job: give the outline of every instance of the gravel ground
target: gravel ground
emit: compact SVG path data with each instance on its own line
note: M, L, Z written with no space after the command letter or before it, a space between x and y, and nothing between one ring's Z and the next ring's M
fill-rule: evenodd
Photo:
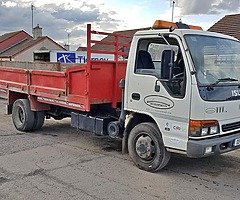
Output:
M121 142L95 136L90 133L78 131L70 127L70 120L66 119L61 121L47 120L44 125L42 130L35 133L22 133L17 131L14 127L11 120L11 116L5 115L5 101L0 99L0 200L9 200L28 199L32 200L53 199L81 199L85 200L100 199L139 200L144 199L148 200L165 199L225 199L240 199L240 150L226 154L202 159L191 159L183 157L177 155L173 155L167 167L158 173L150 173L140 170L133 165L128 155L121 155Z

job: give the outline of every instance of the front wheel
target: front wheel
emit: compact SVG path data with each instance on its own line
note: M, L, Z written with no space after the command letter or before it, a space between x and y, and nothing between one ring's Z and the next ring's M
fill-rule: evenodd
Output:
M166 166L170 159L170 153L168 152L167 151L165 147L162 139L161 134L156 124L147 122L148 123L142 123L134 127L130 133L128 141L128 146L129 154L135 164L141 169L147 171L154 172L158 171L164 167Z

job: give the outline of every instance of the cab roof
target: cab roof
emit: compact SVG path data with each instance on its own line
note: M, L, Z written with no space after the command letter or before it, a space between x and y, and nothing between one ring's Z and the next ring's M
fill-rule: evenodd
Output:
M237 39L231 36L225 35L220 33L205 31L201 30L183 29L175 29L171 31L170 29L152 29L148 30L140 31L136 32L134 36L141 36L146 35L159 36L161 34L175 34L181 37L183 37L185 35L202 35L215 37L219 37L229 39L235 40L239 41Z
M153 29L147 30L139 31L135 33L135 36L151 35L168 34L175 34L179 36L182 36L190 34L203 35L215 37L219 37L229 39L237 40L236 38L226 35L218 33L213 32L203 31L201 27L200 26L190 25L185 24L181 22L175 22L177 23L166 21L160 20L156 20L153 25L152 28Z

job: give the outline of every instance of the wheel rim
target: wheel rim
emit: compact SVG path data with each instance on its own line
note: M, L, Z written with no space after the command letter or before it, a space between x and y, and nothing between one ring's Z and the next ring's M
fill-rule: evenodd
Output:
M149 135L145 134L141 134L137 139L136 141L136 145L135 147L137 155L142 159L146 161L150 161L155 158L156 152L156 145L154 141Z
M18 117L21 123L23 123L25 120L25 116L22 108L20 107L18 107L17 114L18 112Z

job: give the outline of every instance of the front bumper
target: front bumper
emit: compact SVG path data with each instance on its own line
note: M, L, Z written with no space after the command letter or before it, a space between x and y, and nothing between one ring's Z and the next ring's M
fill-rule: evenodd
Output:
M235 140L240 138L240 132L233 135L219 137L217 138L201 140L189 140L187 144L187 156L190 157L195 158L204 157L212 155L220 154L224 153L240 148L240 144L239 146L234 146L234 142ZM207 147L212 147L212 151L208 153L205 153Z

